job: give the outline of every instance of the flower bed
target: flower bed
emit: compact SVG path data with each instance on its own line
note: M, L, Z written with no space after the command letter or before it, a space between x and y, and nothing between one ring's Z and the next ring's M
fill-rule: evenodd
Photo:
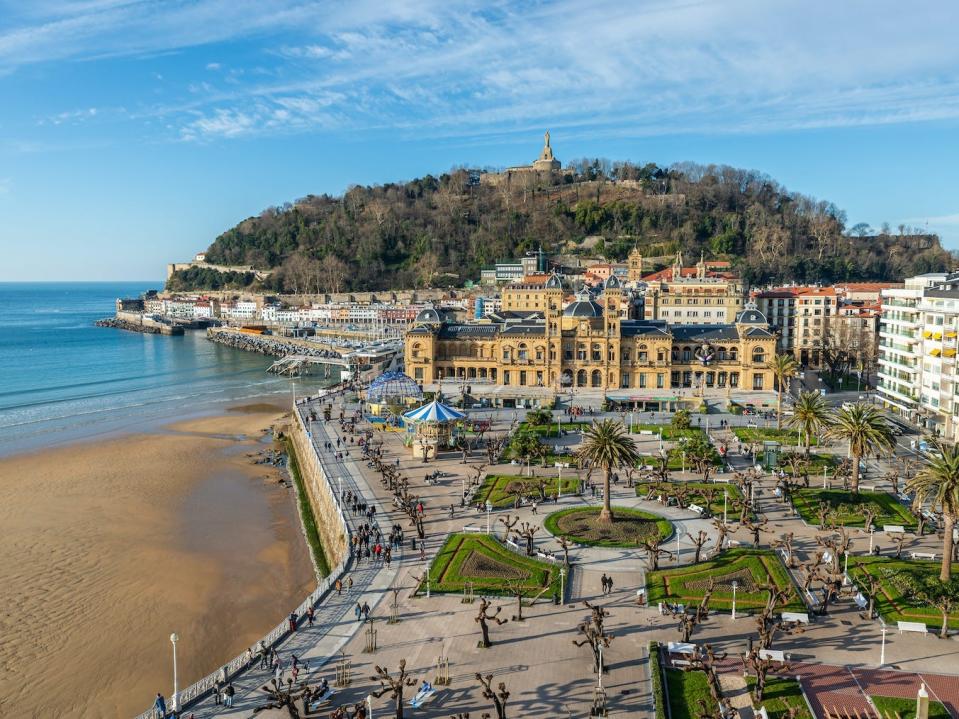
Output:
M735 516L734 501L743 498L738 485L703 482L644 482L636 487L636 496L647 497L651 492L653 502L658 494L672 495L679 487L686 487L689 491L686 501L686 506L693 504L707 508L710 515L723 517L724 490L728 498L726 503L728 516ZM705 492L711 491L714 493L711 501L707 501Z
M597 522L600 511L599 507L579 507L551 513L544 522L544 528L553 535L565 537L569 540L584 545L611 547L636 547L645 539L656 534L663 539L669 537L673 531L672 523L662 517L643 511L613 506L613 513L615 521L611 523L601 523Z
M551 497L556 494L559 482L557 476L549 477L525 477L514 475L488 475L474 496L475 501L485 502L489 501L497 508L513 507L515 496L529 497L536 501L541 501L540 486L542 485L547 496ZM562 495L568 495L576 494L579 488L579 479L570 472L566 472L572 476L562 478Z
M884 620L890 623L901 621L924 622L933 631L938 631L942 623L942 613L934 607L922 604L907 596L891 579L889 575L896 573L904 573L916 576L938 577L941 567L940 561L918 560L897 560L891 557L850 557L849 572L854 583L862 587L865 574L881 579L881 587L875 601L875 607ZM959 630L959 609L949 615L949 628ZM953 572L959 573L959 563L954 563Z
M860 491L856 496L847 490L810 488L797 490L792 497L794 506L804 520L809 524L819 526L819 502L823 501L830 505L836 525L853 527L864 527L865 518L858 512L863 506L871 505L878 511L872 523L875 528L881 529L883 525L901 525L908 529L916 529L916 520L908 509L892 496L884 492L872 492Z

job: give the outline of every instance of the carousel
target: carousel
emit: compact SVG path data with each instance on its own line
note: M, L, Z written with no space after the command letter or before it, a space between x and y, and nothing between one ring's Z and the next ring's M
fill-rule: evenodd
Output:
M444 404L437 399L425 405L405 413L403 417L407 433L406 444L412 448L414 457L425 459L436 456L439 450L453 447L456 427L467 416L463 412Z
M404 412L422 402L424 398L423 390L418 383L404 373L397 371L389 371L384 373L371 382L366 392L366 399L369 417L374 422L387 422L395 424L399 422L399 418Z

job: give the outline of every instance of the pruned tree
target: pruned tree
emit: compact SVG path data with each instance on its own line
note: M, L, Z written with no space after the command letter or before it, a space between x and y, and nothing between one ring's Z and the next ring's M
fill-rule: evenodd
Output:
M489 611L492 605L485 597L481 599L478 615L473 620L481 625L482 639L479 645L483 648L488 648L492 645L489 636L489 623L493 622L499 625L505 624L508 620L499 618L498 616L502 610L502 607L497 607L495 612L490 615Z
M794 552L793 546L794 544L794 532L789 532L781 535L780 539L774 542L774 547L784 549L786 553L786 563L789 568L792 569L796 568L797 562Z
M754 546L758 547L760 543L760 533L772 533L772 530L767 528L768 522L768 518L764 517L763 518L756 520L749 519L741 523L743 528L752 533Z
M717 656L710 643L707 643L698 648L689 665L684 667L684 671L703 671L706 675L709 691L715 705L721 708L720 715L728 718L737 716L737 713L727 698L723 696L719 680L718 668L726 657L726 653Z
M695 554L694 563L699 563L701 558L702 549L709 542L709 535L705 530L701 530L694 536L688 533L685 534L691 541L695 548Z
M540 527L527 522L522 522L516 532L518 535L526 541L526 552L528 556L532 556L534 549L534 536L539 531Z
M728 524L719 517L715 517L712 521L714 529L716 530L719 535L717 546L717 552L722 551L725 547L727 536L735 530Z
M569 551L572 546L569 540L565 537L559 537L558 542L560 546L564 553L564 563L566 567L570 567Z
M673 553L667 550L662 547L663 540L658 534L654 536L649 536L642 539L640 544L647 554L647 562L649 571L656 571L659 567L659 561L661 557L673 558Z
M493 702L493 706L496 713L496 719L507 719L506 705L511 693L507 690L504 682L500 682L495 691L491 685L493 675L489 674L484 677L480 673L476 673L476 678L481 684L483 688L482 697ZM483 717L489 717L489 714L484 714Z
M403 719L404 704L403 697L405 687L412 686L417 682L406 672L406 659L401 659L399 663L399 672L394 678L385 667L375 666L375 673L371 678L371 680L380 682L381 688L370 693L377 698L390 693L394 702L395 719Z
M269 701L252 709L254 714L269 709L286 709L291 719L299 719L300 715L296 701L302 696L304 688L294 690L292 678L288 679L285 687L274 678L265 686L260 689L269 696Z
M588 645L593 654L594 664L594 673L606 671L605 664L602 660L602 648L608 648L613 637L606 632L604 625L605 618L611 616L609 612L599 605L594 605L585 600L583 605L590 609L591 613L590 618L580 623L577 628L583 639L579 640L573 640L573 644L578 647Z
M694 611L690 611L686 606L681 611L678 606L667 603L666 606L674 618L678 618L679 622L678 627L681 634L681 642L689 642L693 631L695 627L707 618L709 610L709 604L714 588L714 578L710 576L704 595L699 604Z
M504 543L509 537L510 531L519 523L520 519L518 515L514 517L508 514L499 518L498 521L504 525Z
M744 669L744 673L751 670L756 677L756 684L752 695L757 705L763 702L768 673L773 667L773 660L761 657L759 648L754 647L751 651L741 654ZM789 671L791 667L786 663L779 668L783 671Z

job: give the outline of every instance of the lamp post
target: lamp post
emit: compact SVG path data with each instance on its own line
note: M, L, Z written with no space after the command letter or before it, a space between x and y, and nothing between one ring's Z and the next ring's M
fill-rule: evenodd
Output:
M557 499L558 501L562 496L562 463L556 463L558 471Z
M682 458L681 472L684 476L685 472L685 460L686 454L685 450L682 450L681 454Z
M849 581L848 570L848 551L844 553L844 567L843 586L847 585Z
M366 698L367 708L367 715L368 719L372 719L373 716L372 711L372 695L368 694Z
M177 672L176 645L179 639L178 635L175 632L170 634L170 640L172 645L173 655L173 692L171 698L171 708L174 710L179 710L179 704L178 689Z
M869 551L869 555L872 555L873 551L874 529L873 527L870 527L870 536Z
M724 497L723 520L724 526L727 522L727 508L728 490L724 489Z
M659 449L661 453L663 450L663 434L662 427L660 427L659 434Z
M732 611L731 616L732 620L736 620L736 593L738 582L734 580L732 583L733 596L732 597Z
M561 605L564 601L565 597L565 580L566 572L565 568L560 568L561 587L560 600Z
M487 514L487 527L486 534L489 535L490 533L490 521L491 513L493 506L492 502L488 499L485 506Z
M426 598L429 599L430 597L430 579L429 564L427 564L425 569L426 583Z
M823 468L823 489L826 489L827 474L827 470L825 466Z
M882 635L881 644L881 652L880 657L879 668L883 667L885 663L885 648L887 629L886 625L883 623L881 630Z

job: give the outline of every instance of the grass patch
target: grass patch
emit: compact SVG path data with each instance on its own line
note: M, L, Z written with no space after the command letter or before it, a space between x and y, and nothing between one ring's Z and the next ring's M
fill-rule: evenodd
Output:
M300 474L296 453L292 442L287 438L286 445L289 472L297 488L299 511L312 557L321 576L326 578L330 573L330 567L318 533L316 521L305 485Z
M484 503L490 500L495 508L503 508L512 507L516 496L528 497L541 502L541 486L549 498L556 494L559 482L558 477L523 477L515 475L488 475L473 498ZM562 478L562 495L568 495L576 494L579 488L579 481L577 477L572 476Z
M774 428L747 428L737 427L732 429L734 434L742 443L760 443L764 441L775 441L780 443L785 446L802 446L802 441L798 431L787 429L778 430ZM814 447L817 443L817 438L812 436L810 445Z
M672 523L660 516L634 509L613 506L613 513L615 521L609 524L601 524L597 522L601 507L579 507L558 511L547 516L543 525L546 530L556 536L563 536L570 540L583 545L607 547L637 547L646 537L658 534L663 540L673 533Z
M530 425L524 421L517 426L516 433L530 432L537 435L542 438L556 438L560 436L558 431L557 422L553 422L548 425ZM562 429L568 432L580 432L584 427L589 426L590 422L575 422L565 422L559 423Z
M691 427L687 429L679 429L669 425L662 425L645 423L631 424L631 432L635 434L641 431L652 431L657 437L661 430L663 441L677 441L681 438L691 439L705 436L704 430L698 427Z
M900 719L916 719L916 698L909 699L879 696L870 696L871 699L882 717L889 717L893 719L898 715ZM951 719L951 716L942 703L929 699L929 719Z
M891 557L850 557L849 572L852 580L860 586L864 584L864 574L881 579L881 588L877 595L875 602L876 609L887 623L894 623L898 621L925 622L932 631L938 632L941 627L942 615L935 607L920 604L904 594L886 574L903 572L917 576L938 577L941 567L940 561L918 560L897 560ZM950 629L959 629L959 609L950 614L949 623ZM959 572L959 563L953 563L953 572Z
M636 489L636 495L654 501L657 495L672 495L679 489L684 487L690 491L685 500L686 507L692 504L707 508L711 515L721 517L723 512L724 496L724 489L727 494L727 516L735 516L734 501L742 498L742 494L738 486L733 484L721 484L705 482L652 482L639 484Z
M793 503L802 518L811 525L819 526L819 501L826 502L830 507L836 524L851 527L864 527L865 519L859 512L865 506L871 506L878 511L872 524L878 529L885 525L900 525L914 531L918 523L908 509L892 496L884 492L874 492L860 491L857 496L848 491L839 489L830 489L802 488L793 493Z
M651 606L661 601L686 604L697 603L702 599L708 580L713 577L715 584L710 603L710 609L720 611L732 611L732 580L737 581L736 601L737 613L760 609L765 605L767 593L757 588L771 579L778 587L789 590L789 600L782 610L804 612L805 607L778 554L770 550L736 548L726 550L716 558L689 566L648 572L646 576L648 600Z
M789 714L790 708L796 708L796 719L814 719L803 696L799 683L793 679L781 678L767 675L767 681L764 691L764 698L760 705L765 707L770 719L785 719ZM749 676L746 679L750 694L754 692L757 681L755 677Z
M476 595L510 595L512 586L519 586L527 597L539 595L545 589L548 595L558 594L560 587L559 565L555 565L520 555L508 549L491 536L470 534L452 534L448 538L430 566L431 592L450 593L461 593L467 582L473 582ZM425 592L425 579L417 588L417 593Z
M666 668L666 679L670 712L671 719L697 719L703 715L703 709L700 702L705 702L706 706L710 715L718 710L710 693L705 671L686 671Z

